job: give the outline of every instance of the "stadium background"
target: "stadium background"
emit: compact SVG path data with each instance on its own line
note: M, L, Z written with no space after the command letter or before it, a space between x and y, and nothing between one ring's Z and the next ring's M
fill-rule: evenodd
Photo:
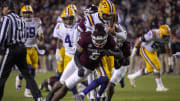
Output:
M128 39L131 43L132 47L136 38L142 34L153 28L158 28L162 24L166 24L170 25L173 34L171 38L172 42L176 48L174 48L173 52L180 51L177 47L180 46L180 1L178 0L112 0L116 5L116 9L120 16L124 26L126 27L128 34ZM55 74L51 72L46 75L47 71L55 71L57 67L55 56L56 45L56 41L52 36L53 30L55 26L57 18L60 15L63 8L70 3L72 3L76 5L78 9L78 14L83 16L83 12L87 5L90 4L91 0L31 0L31 4L34 10L34 16L41 18L43 24L42 24L44 32L45 40L39 43L39 47L46 50L46 54L40 57L39 68L38 72L45 72L45 73L41 73L37 74L37 78L36 79L39 84L45 78ZM129 87L126 81L127 88L123 89L117 88L119 92L125 95L124 97L122 94L122 100L127 101L131 100L140 101L151 101L157 98L156 94L162 96L160 100L156 101L167 101L171 100L175 101L179 101L180 97L178 96L180 88L176 85L180 83L180 76L173 74L166 74L166 73L173 72L168 69L165 69L161 72L165 74L162 78L167 80L164 81L170 89L169 93L165 93L159 94L155 93L151 87L145 90L139 87L132 91L133 90ZM5 101L10 101L9 96L16 98L16 95L22 98L23 96L23 92L19 94L12 95L15 91L14 83L16 72L13 72L10 77L6 86L5 95ZM155 87L152 82L154 82L152 77L148 76L137 81L141 87L145 85ZM175 60L176 64L173 73L180 74L180 64L178 64L178 60ZM23 5L24 0L16 0L18 4L15 8L19 10ZM135 66L135 68L131 67L130 73L136 70L139 66L140 62L138 61ZM130 99L124 98L129 95L131 96L136 95L137 92L137 97ZM149 92L149 90L154 93L151 93L152 99L145 94ZM162 54L165 52L162 47L159 53ZM146 79L150 78L151 84ZM12 89L8 88L12 85ZM2 8L0 8L0 11L2 11ZM27 101L31 101L31 99L27 100ZM120 101L118 100L112 100L115 101ZM0 18L2 15L0 13ZM116 92L116 96L118 96L117 94ZM25 97L23 101L25 101ZM138 53L137 56L138 58ZM47 93L42 93L45 94ZM19 101L21 100L16 100Z

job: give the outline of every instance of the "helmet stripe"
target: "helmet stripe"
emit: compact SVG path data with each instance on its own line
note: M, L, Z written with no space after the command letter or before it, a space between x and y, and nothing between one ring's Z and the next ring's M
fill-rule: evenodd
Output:
M168 30L168 34L170 34L170 27L168 25L164 25L166 26Z
M28 5L26 5L26 10L24 11L28 11L29 9L28 10Z
M108 0L107 1L110 8L110 12L113 13L113 7L110 1Z
M66 18L69 14L69 10L70 9L66 8Z

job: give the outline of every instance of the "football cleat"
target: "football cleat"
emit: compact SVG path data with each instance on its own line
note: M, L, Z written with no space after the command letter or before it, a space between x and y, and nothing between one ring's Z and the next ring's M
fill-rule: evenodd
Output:
M16 90L19 90L17 91L21 90L22 85L21 87L22 84L22 80L19 79L19 76L16 76L16 85L15 83L16 87Z
M81 99L80 101L84 101L84 97L85 97L84 93L80 93L79 95Z
M162 86L158 86L156 89L157 92L164 92L168 91L168 88L166 88Z
M135 81L135 77L134 79L133 75L129 75L126 77L128 77L130 84L132 87L133 88L137 87L136 86Z
M31 93L30 89L27 89L26 87L24 94L24 96L29 98L32 97L33 97Z
M122 78L119 83L120 83L121 88L124 88L125 84L124 83L124 78Z
M36 101L43 101L42 97L39 97L34 100Z
M72 97L76 100L74 101L82 101L82 100L79 94L77 94Z

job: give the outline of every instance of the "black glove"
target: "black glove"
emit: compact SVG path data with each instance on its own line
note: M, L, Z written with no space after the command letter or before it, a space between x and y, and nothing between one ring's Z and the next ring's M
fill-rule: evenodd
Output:
M83 77L84 75L84 69L83 68L79 68L78 71L78 76Z
M156 41L152 44L152 48L157 49L160 47L160 42Z
M108 51L110 50L105 50L104 53L106 56L111 56L112 54Z

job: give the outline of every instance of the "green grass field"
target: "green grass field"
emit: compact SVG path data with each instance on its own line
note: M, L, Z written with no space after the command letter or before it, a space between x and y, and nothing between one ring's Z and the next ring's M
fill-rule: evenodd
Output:
M170 90L167 92L156 92L155 90L156 86L155 81L153 77L153 75L150 75L139 78L136 81L136 88L131 88L127 79L126 80L126 84L125 88L120 88L120 85L117 85L115 90L115 94L113 97L112 101L180 101L180 75L170 74L168 75L163 75L162 77L164 84ZM15 78L17 74L17 72L11 72L11 74L6 83L3 99L2 101L33 101L33 99L29 98L25 98L24 95L25 80L23 80L23 87L21 91L16 91L15 86ZM49 77L50 76L55 74L53 73L37 73L36 78L37 83L40 84L44 79ZM64 98L64 99L60 101L74 101L73 98L72 94L70 91ZM44 98L47 94L47 92L42 91L43 96Z

